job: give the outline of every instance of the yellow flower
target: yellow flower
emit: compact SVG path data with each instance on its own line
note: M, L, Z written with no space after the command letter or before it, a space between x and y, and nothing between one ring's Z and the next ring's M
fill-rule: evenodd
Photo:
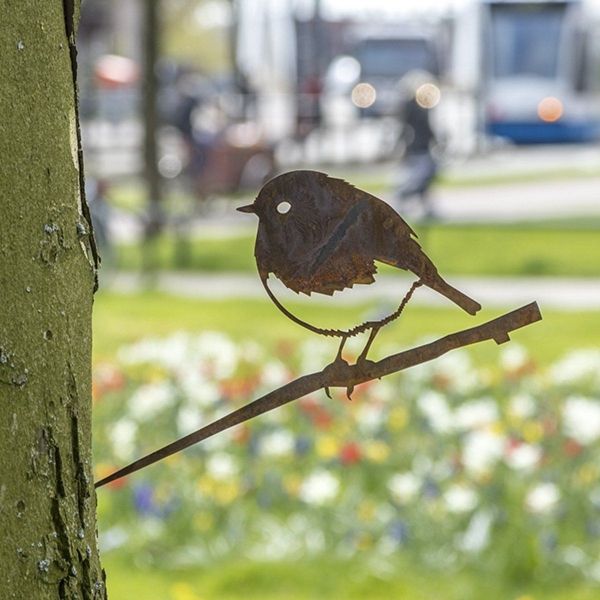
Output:
M578 481L584 485L592 483L598 479L598 470L595 465L591 464L585 464L578 470L576 476Z
M493 423L492 423L489 428L491 432L492 432L499 435L503 434L505 432L505 428L503 424L501 422L497 421Z
M534 443L539 441L543 436L544 431L541 423L534 421L526 423L523 427L523 436L526 441L530 443Z
M364 449L365 454L368 459L373 462L378 463L382 463L386 461L390 454L390 450L388 445L385 442L378 440L374 441L371 441L365 444Z
M174 600L201 600L201 597L197 595L193 589L189 584L182 582L178 582L173 585L170 590L170 597Z
M213 478L207 475L202 475L198 481L197 487L200 493L204 496L213 496L216 488L216 483Z
M329 459L337 456L339 452L339 443L337 439L331 436L325 436L318 439L316 443L316 448L318 456L322 458Z
M302 478L294 473L289 475L285 476L283 483L284 487L288 494L292 496L297 496L299 492L302 482Z
M408 421L408 413L405 407L398 407L393 409L390 413L389 418L389 425L391 429L397 431L403 429L406 425Z
M358 508L358 515L359 519L365 522L369 522L373 520L376 510L375 504L371 502L367 501L363 501Z
M239 496L240 491L240 487L238 481L234 481L226 482L224 481L217 484L214 490L214 494L215 498L219 503L224 504L229 504Z
M210 513L203 511L199 511L194 517L194 524L197 530L204 532L212 529L214 525L214 519Z

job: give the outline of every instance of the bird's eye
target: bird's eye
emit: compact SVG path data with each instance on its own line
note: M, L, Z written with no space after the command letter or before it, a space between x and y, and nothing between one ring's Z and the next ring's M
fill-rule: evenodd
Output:
M287 201L283 201L278 204L276 208L277 208L278 213L283 214L285 214L289 212L291 208L291 204Z

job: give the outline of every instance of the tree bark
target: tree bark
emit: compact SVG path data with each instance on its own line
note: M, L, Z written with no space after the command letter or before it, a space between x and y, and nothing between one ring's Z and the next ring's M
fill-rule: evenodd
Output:
M91 453L91 314L96 271L96 258L90 221L83 195L83 177L78 119L75 68L75 27L79 12L79 0L0 0L0 271L0 577L0 599L105 599L106 592L97 549Z

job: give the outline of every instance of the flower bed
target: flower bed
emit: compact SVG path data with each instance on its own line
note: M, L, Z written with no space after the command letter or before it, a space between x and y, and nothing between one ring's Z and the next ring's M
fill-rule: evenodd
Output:
M545 371L538 370L522 348L511 343L502 350L498 368L474 368L467 353L459 350L431 363L357 388L350 403L341 391L330 400L321 392L219 435L127 479L118 481L99 491L102 539L105 549L124 545L136 556L163 564L204 562L227 555L272 559L322 553L349 557L361 552L375 561L386 561L401 551L429 569L472 564L516 581L536 575L577 575L600 581L600 351L582 351L569 355ZM182 334L163 339L148 339L121 350L115 363L96 366L94 380L96 477L101 477L118 467L219 417L299 375L322 367L331 357L331 347L315 341L295 347L281 346L273 356L254 342L235 344L221 333Z

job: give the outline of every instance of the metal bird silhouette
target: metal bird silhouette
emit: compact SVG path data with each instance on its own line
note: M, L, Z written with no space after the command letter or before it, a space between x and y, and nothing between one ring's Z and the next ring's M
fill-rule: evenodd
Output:
M252 204L238 208L240 212L254 213L259 219L255 248L255 256L260 278L270 298L283 313L295 322L318 334L341 337L341 341L336 360L340 358L346 338L370 330L370 337L359 359L364 360L375 336L381 327L397 318L417 287L424 284L446 297L472 316L481 308L480 304L446 282L417 242L415 233L397 212L382 200L343 181L315 171L299 170L283 174L266 183ZM358 284L372 284L377 270L376 261L412 272L419 278L403 299L397 311L381 321L366 322L348 330L322 329L303 321L284 307L269 288L267 280L272 272L286 287L298 293L330 295Z
M418 286L426 285L448 298L471 315L481 309L479 304L446 282L416 241L416 234L392 208L377 198L345 182L314 171L296 171L281 175L265 184L253 204L239 208L242 212L255 213L259 218L255 255L261 280L269 296L284 314L310 330L324 335L341 337L341 341L336 360L321 371L300 377L203 427L133 462L95 483L96 488L133 473L218 433L318 390L346 386L349 397L354 385L368 381L432 360L453 349L492 338L499 344L509 341L509 332L542 319L537 304L533 303L481 325L447 336L428 344L390 356L376 363L365 360L368 350L379 329L399 316ZM377 261L413 272L419 279L405 295L396 311L382 320L363 323L349 330L321 329L303 321L288 311L273 294L267 283L270 273L274 274L288 287L296 292L332 294L360 283L373 284ZM340 356L346 339L360 332L371 330L369 339L355 366L348 365Z

